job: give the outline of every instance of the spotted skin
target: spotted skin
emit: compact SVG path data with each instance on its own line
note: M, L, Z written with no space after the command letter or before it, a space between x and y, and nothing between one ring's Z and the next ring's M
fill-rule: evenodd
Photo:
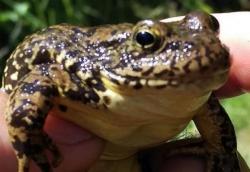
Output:
M212 91L220 87L227 79L230 63L228 50L221 43L217 36L219 28L218 21L212 16L202 12L194 12L189 14L181 21L169 23L164 23L159 21L145 20L132 25L128 23L85 28L66 24L51 26L26 38L14 51L7 62L3 79L3 87L9 95L5 117L7 122L10 138L18 160L18 172L29 172L29 160L33 161L38 165L42 172L52 172L61 162L62 156L50 137L44 132L43 128L48 112L53 109L59 111L58 115L83 127L107 141L105 149L100 159L88 172L96 172L108 171L113 172L141 172L138 162L134 162L138 150L165 142L173 138L185 128L190 121L194 120L204 140L204 146L195 146L194 151L189 151L189 148L182 148L187 152L200 152L207 155L208 171L224 171L228 168L235 172L239 171L238 161L236 155L236 144L234 130L229 118L221 108ZM54 158L50 163L45 154L45 150L49 151ZM218 165L228 161L236 163L227 164L225 168Z

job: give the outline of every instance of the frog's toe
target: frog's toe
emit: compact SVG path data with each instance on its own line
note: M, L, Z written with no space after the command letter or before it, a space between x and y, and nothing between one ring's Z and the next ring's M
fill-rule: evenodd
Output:
M62 158L63 159L61 154L57 147L50 138L50 137L47 136L47 145L48 145L47 149L52 153L53 157L52 161L52 165L54 168L58 166L60 166L58 165L62 162Z
M30 131L27 131L21 134L27 138L23 141L21 141L21 140L18 136L14 137L13 145L16 151L16 152L18 159L18 172L28 172L29 170L29 160L33 160L37 166L41 169L42 172L53 172L52 167L57 167L60 163L62 159L62 157L58 149L54 143L53 143L51 138L44 132L41 130L34 130ZM52 162L49 161L46 154L46 150L48 150L52 155Z
M23 155L20 157L18 157L18 172L29 172L29 158L27 156Z
M37 165L41 170L43 172L51 172L53 171L51 166L46 155L44 153L40 153L38 154L32 155L31 158Z
M52 166L55 167L56 167L61 163L62 157L57 147L53 142L51 138L44 132L42 132L40 136L34 136L33 140L37 143L33 145L33 154L30 156L33 161L37 164L42 171L43 172L52 172ZM45 150L48 150L52 155L52 162L50 163L46 155L45 154ZM39 140L40 139L39 143L35 141Z

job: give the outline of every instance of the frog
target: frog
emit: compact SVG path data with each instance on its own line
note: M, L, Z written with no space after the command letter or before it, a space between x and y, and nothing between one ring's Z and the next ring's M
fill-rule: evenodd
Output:
M222 86L227 80L231 63L229 49L219 40L219 22L213 15L199 11L187 13L180 21L166 22L159 20L146 19L135 23L108 24L98 26L84 27L67 24L61 24L50 26L27 37L20 43L7 60L2 83L2 87L9 96L5 113L9 136L18 161L18 172L29 172L30 161L34 162L42 172L51 172L62 162L62 155L56 145L43 128L48 114L52 110L59 111L58 116L88 130L105 141L105 147L97 162L90 168L88 172L139 172L151 170L144 167L140 152L169 142L185 129L188 124L193 121L201 136L202 144L191 146L183 146L175 151L167 150L171 154L186 153L205 157L206 171L235 172L241 171L237 157L237 143L233 124L213 92ZM49 161L45 151L50 153L53 158Z

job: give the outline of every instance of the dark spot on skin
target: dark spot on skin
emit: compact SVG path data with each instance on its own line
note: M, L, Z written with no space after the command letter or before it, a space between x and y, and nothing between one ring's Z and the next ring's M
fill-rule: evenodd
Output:
M118 85L120 85L119 81L113 78L110 78L110 81L115 84Z
M104 95L103 100L105 104L106 105L110 105L111 101L110 97L106 96L105 97Z
M73 100L78 100L76 101L82 100L83 103L87 103L87 100L86 99L82 99L81 92L77 91L79 90L75 91L73 90L69 90L64 94L68 95L66 96L70 98Z
M31 58L33 53L32 50L33 49L27 48L29 49L24 49L23 53L24 52L25 59L26 58Z
M188 61L183 67L183 69L185 72L186 73L190 73L191 71L189 66L191 65L192 61Z
M72 58L76 57L78 55L82 53L78 50L71 50L73 51L68 51L66 54L67 57Z
M29 67L23 67L21 71L20 69L18 72L18 78L20 78L16 80L18 80L22 78L23 78L23 76L27 74L27 73L31 71L27 68Z
M13 148L17 151L17 155L19 159L23 158L24 154L25 150L24 152L24 148L23 143L25 142L23 142L16 136L14 136L14 141L12 141Z
M92 102L97 103L99 102L100 98L97 93L93 90L89 90L87 91L83 88L79 87L77 91L71 90L70 90L65 93L70 99L79 101L85 104L88 103ZM90 96L87 98L83 95L87 94Z
M93 78L88 78L86 81L87 85L91 88L93 88L99 91L103 91L103 93L106 89L102 82L99 78L95 77Z
M96 29L96 27L91 27L93 28L86 30L82 30L78 28L80 27L76 27L72 28L72 31L74 31L73 35L71 36L76 35L74 36L78 35L84 37L90 37L95 33Z
M36 80L34 82L30 83L23 83L20 88L21 89L23 93L34 94L35 92L39 92L46 97L57 96L58 94L58 93L57 89L53 86L46 86L40 85L40 81Z
M11 126L16 128L23 127L27 129L31 127L30 126L25 120L22 119L25 117L31 114L34 114L35 112L34 110L30 109L25 109L23 108L25 107L21 106L19 107L13 112L12 116L13 116L10 123Z
M175 76L175 75L174 71L172 71L168 69L164 69L164 70L158 73L155 73L154 76L158 78L161 77L171 77Z
M59 52L65 49L68 49L66 48L70 46L70 44L65 40L60 42L59 42L55 45L55 49Z
M28 104L32 106L33 106L37 105L29 99L23 99L22 102L23 105L28 105Z
M99 96L96 92L92 91L88 94L90 95L90 100L95 101L93 102L98 103L100 101L100 97Z
M167 43L166 48L166 49L174 51L177 50L181 49L180 48L180 41L175 41Z
M165 84L163 85L158 85L154 88L158 89L161 89L166 88L167 85Z
M78 35L76 34L72 34L71 36L70 34L70 39L73 43L77 44L78 43L80 39Z
M57 71L59 69L57 67L53 66L49 68L52 70L50 71Z
M93 36L97 29L97 27L91 27L90 30L89 28L87 32L84 32L84 36L85 34L88 38L89 37Z
M107 105L105 104L103 104L104 109L108 109Z
M141 83L139 81L137 82L136 82L135 86L132 88L139 90L137 89L141 89L143 87Z
M113 30L111 33L112 37L113 36L117 33L117 30Z
M202 69L202 62L201 61L202 57L201 56L197 56L197 57L193 59L197 62L199 70L201 67Z
M32 83L25 83L21 86L20 90L21 88L22 93L35 94L33 93L37 91L36 85L35 87L35 84L40 81L36 81Z
M39 65L39 69L42 75L45 76L49 76L49 65L44 64L40 64L42 65Z
M140 66L136 65L132 65L132 70L136 72L141 72L143 70Z
M41 64L45 64L52 63L52 62L49 51L45 49L41 49L37 54L36 57L32 63L34 65Z
M72 64L72 65L68 67L69 72L72 73L76 73L79 68L79 66L82 64L79 63L76 63Z
M98 103L100 99L99 95L93 90L92 89L87 91L87 90L81 87L79 87L78 90L74 91L75 90L70 90L65 93L66 96L73 100L76 100L81 102L85 104L88 103L93 102ZM85 96L85 94L88 94L89 95L87 99Z
M66 112L68 108L67 107L67 106L60 104L59 103L58 107L60 111L65 112Z
M155 67L150 67L150 68L142 73L142 76L147 76L153 72L154 68Z

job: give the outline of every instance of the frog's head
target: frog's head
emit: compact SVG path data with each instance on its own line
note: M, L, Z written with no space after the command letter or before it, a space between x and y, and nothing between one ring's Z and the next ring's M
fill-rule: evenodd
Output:
M188 88L188 86L193 86L210 91L216 89L222 85L226 80L230 64L229 55L227 49L223 46L218 37L219 24L215 17L202 12L193 12L184 17L181 21L166 23L158 21L146 20L137 23L131 31L129 39L122 45L119 51L119 59L109 70L108 74L114 84L128 86L136 89L149 88Z

